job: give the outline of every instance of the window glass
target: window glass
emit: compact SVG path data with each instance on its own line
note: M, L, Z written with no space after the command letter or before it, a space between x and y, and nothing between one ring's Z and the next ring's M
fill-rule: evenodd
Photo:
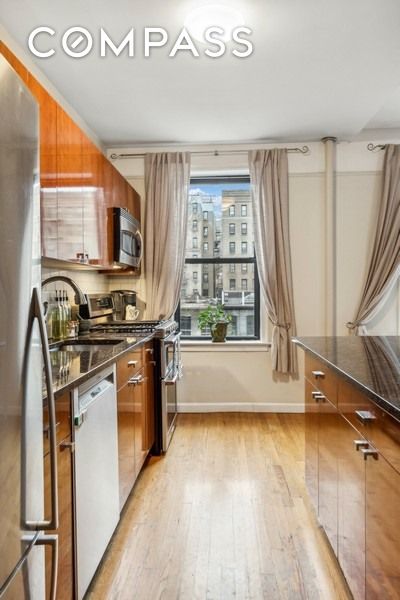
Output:
M224 309L234 319L228 329L228 337L259 339L259 301L258 280L255 288L255 267L253 221L249 180L242 177L240 181L227 177L222 179L199 178L191 182L189 201L191 208L188 212L187 240L184 272L181 291L179 314L182 332L185 337L210 338L210 330L200 331L198 324L198 314L210 305L222 304Z

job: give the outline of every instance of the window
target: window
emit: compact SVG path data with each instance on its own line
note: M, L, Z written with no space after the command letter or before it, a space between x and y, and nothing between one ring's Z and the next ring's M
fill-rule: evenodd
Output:
M197 214L198 210L198 204L197 202L193 202L192 207L192 212L194 215Z
M198 222L197 220L193 220L192 225L192 229L193 231L197 231L198 229Z
M199 272L195 271L193 273L193 281L197 281L198 279L198 273Z
M186 336L191 334L191 316L182 316L180 326L181 324L181 327L182 335Z
M247 204L242 204L241 207L241 216L247 216Z
M210 330L200 331L198 323L198 314L210 305L222 304L223 308L233 318L228 328L228 340L242 339L259 340L260 303L259 284L256 261L253 251L253 229L249 177L231 177L209 178L200 177L191 179L191 189L190 204L195 198L198 205L198 214L203 216L198 220L198 229L197 242L193 243L194 238L189 242L185 258L185 269L176 319L180 322L183 337L194 339L210 339ZM193 226L193 210L188 217L191 229ZM245 214L241 219L242 206L245 206ZM193 272L198 272L195 281ZM197 247L194 251L190 244ZM190 237L197 234L190 232ZM238 223L234 221L239 216Z
M199 248L198 247L198 239L197 237L193 237L192 243L192 247L195 249Z

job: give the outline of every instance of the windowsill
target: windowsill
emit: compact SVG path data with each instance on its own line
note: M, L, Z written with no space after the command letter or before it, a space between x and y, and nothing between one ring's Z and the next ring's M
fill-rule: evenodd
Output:
M271 343L258 340L252 341L247 340L231 341L227 341L223 343L214 343L208 340L181 340L181 347L184 352L202 352L206 351L217 352L240 352L244 351L248 352L268 352L271 346Z

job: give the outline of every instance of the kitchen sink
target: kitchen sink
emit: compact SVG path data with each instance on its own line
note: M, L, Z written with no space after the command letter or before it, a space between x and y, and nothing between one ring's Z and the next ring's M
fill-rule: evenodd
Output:
M107 349L122 342L121 339L107 339L78 340L64 341L50 348L50 352L61 351L71 352L94 351L98 351Z

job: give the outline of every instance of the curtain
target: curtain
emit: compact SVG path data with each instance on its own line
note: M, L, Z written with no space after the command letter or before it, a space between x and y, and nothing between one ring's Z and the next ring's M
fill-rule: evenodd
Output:
M400 274L400 145L386 145L383 172L382 195L377 217L377 222L375 236L370 264L361 299L355 318L352 322L346 323L349 330L357 334L367 334L366 326L381 310Z
M144 255L146 286L146 318L151 319L159 319L170 318L174 313L178 305L184 266L187 219L188 198L190 178L190 153L154 153L145 155L145 189L146 193L145 212L145 251Z
M288 163L286 149L281 149L250 151L249 156L250 175L253 199L255 248L261 286L269 318L273 325L272 346L272 366L276 373L297 374L297 357L295 348L291 340L296 331L294 308L289 233Z

